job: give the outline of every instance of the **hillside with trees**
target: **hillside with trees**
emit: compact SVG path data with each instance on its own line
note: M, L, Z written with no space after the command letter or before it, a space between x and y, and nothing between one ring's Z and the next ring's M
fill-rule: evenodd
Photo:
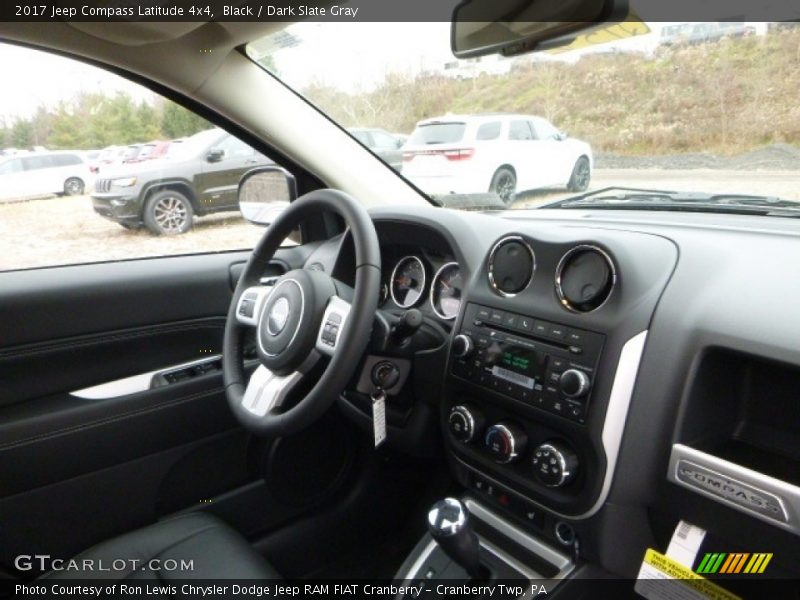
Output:
M23 149L42 146L52 149L97 149L112 145L120 145L145 142L157 139L171 139L187 136L211 127L207 121L175 103L162 99L153 104L142 101L137 103L127 94L119 93L111 97L95 93L81 93L69 101L63 101L54 109L38 108L31 118L17 120L12 124L0 122L0 148L11 147Z
M800 84L800 31L788 30L757 36L661 50L653 57L628 53L588 54L575 63L526 61L506 75L487 75L461 80L438 76L411 78L388 76L384 83L368 93L348 94L324 85L311 85L303 93L344 126L380 127L390 131L409 132L419 120L449 113L514 112L542 115L570 134L590 141L597 150L631 155L703 152L734 154L777 142L800 145L800 104L796 100Z
M343 126L379 127L389 131L409 133L419 120L448 113L515 112L542 115L573 136L588 140L596 150L631 156L704 152L732 155L779 142L800 146L800 104L795 100L800 84L800 29L775 31L767 35L661 49L653 56L625 53L588 54L575 63L520 60L511 73L458 80L440 75L410 77L389 73L382 84L367 92L349 93L319 83L299 90ZM55 149L86 149L186 136L211 126L205 120L176 104L160 98L154 103L137 102L123 93L110 97L95 93L83 93L51 110L41 107L29 118L0 124L0 147L30 148L37 145Z

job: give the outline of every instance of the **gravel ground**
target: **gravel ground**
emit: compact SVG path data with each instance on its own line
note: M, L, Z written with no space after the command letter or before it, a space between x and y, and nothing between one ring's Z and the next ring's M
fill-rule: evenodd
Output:
M121 259L230 250L252 248L263 233L263 228L248 223L237 213L223 213L197 219L194 229L185 235L165 237L152 236L147 230L129 231L95 214L88 196L33 200L24 202L0 204L0 271L67 264L108 261ZM591 190L612 186L639 187L680 191L744 193L779 196L784 198L800 200L800 170L685 169L665 168L654 169L612 168L597 168L593 175ZM520 195L514 207L534 207L572 195L564 190L544 190Z
M263 228L244 221L238 213L221 213L197 219L194 228L186 234L178 236L154 236L144 229L136 231L125 230L121 226L94 213L90 196L75 196L44 199L0 205L0 271L5 270L90 262L98 262L132 258L252 248L263 233Z
M700 169L731 170L770 170L775 171L800 169L800 147L779 143L738 155L730 156L722 156L704 153L689 153L673 155L647 156L625 156L599 152L595 156L595 168L600 169L652 169L675 170Z

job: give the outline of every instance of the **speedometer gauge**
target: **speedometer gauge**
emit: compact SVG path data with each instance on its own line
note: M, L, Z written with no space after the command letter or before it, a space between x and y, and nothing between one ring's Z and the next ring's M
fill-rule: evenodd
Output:
M390 291L393 301L399 306L403 308L409 308L418 303L424 292L425 288L426 278L424 265L420 259L414 256L409 256L400 260L395 267L392 273L390 285Z
M432 309L440 318L448 320L453 319L457 316L460 308L463 285L459 265L454 262L450 262L441 267L434 277L431 287L430 298Z

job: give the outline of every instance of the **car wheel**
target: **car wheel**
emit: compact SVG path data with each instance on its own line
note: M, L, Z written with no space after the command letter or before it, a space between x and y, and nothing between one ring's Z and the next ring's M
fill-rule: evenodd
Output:
M65 181L63 189L64 189L64 194L67 196L83 195L85 189L85 185L83 181L79 178L75 177L70 177Z
M509 167L502 167L497 170L492 178L489 191L497 194L506 205L512 204L515 198L516 186L517 181L515 173Z
M144 214L144 223L150 231L158 235L175 235L185 233L191 228L193 220L193 210L190 202L186 196L174 190L163 190L152 195L147 202Z
M589 160L585 157L581 156L577 161L573 169L573 171L567 186L567 190L574 192L581 192L586 190L589 185L591 177L591 170Z

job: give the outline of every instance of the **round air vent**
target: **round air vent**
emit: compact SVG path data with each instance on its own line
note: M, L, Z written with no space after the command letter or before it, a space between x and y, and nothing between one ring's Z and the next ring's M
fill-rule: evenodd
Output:
M562 258L557 268L555 284L558 297L563 306L574 312L591 312L604 304L612 292L616 279L616 272L611 258L604 251L597 247L588 245L582 245L571 249Z
M491 287L499 294L503 296L513 296L524 290L530 284L535 268L535 256L530 246L520 236L511 236L502 239L496 243L489 254L488 265L488 276Z

